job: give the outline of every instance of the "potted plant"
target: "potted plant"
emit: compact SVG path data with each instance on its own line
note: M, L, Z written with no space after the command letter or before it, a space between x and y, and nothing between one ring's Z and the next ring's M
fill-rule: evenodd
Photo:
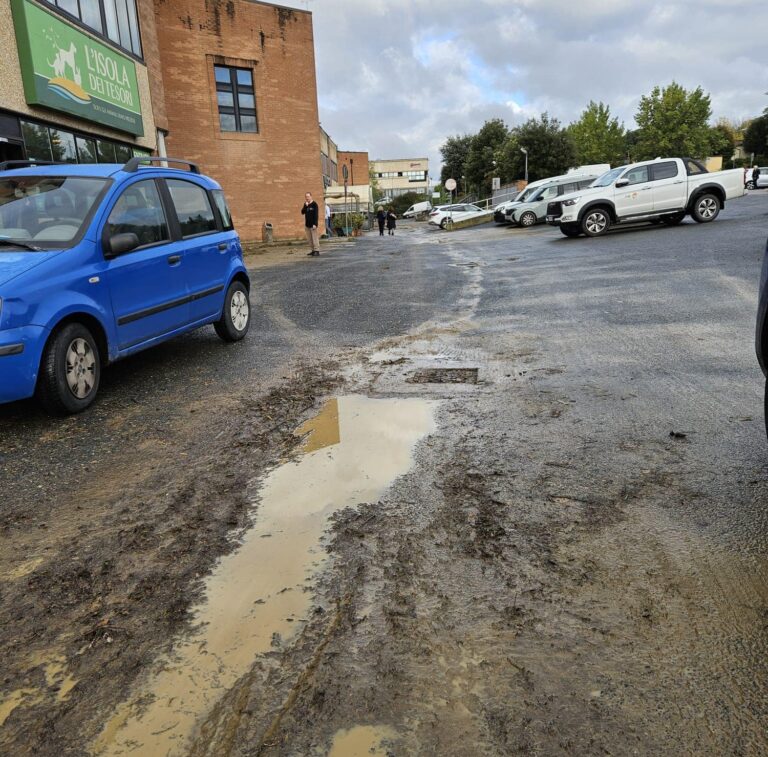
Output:
M362 228L365 220L363 214L358 212L349 214L349 223L351 227L353 236L361 236L362 232Z

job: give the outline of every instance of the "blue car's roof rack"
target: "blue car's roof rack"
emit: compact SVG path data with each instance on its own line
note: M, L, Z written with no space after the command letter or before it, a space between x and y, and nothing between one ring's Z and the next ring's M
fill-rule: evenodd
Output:
M169 157L151 156L138 156L132 158L124 165L123 170L130 173L136 172L142 164L149 163L170 163L183 164L189 166L189 170L193 173L200 174L199 166L187 160Z
M10 170L20 168L53 165L66 165L60 162L48 161L22 160L12 160L0 163L0 171Z

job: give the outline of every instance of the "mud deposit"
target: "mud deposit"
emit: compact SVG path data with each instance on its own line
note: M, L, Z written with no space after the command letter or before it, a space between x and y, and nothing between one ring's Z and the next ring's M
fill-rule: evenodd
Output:
M306 435L298 460L284 462L258 484L258 515L237 549L219 563L205 583L203 602L192 610L192 622L197 628L178 642L169 655L158 663L157 670L115 714L93 745L94 754L119 755L125 754L184 755L197 725L220 696L248 671L259 654L264 654L284 640L289 642L311 604L306 584L324 561L320 540L329 517L342 508L376 500L392 482L410 468L414 444L434 430L433 404L415 399L392 400L345 396L329 400L317 417L298 428L298 435ZM355 753L370 734L345 734L334 749L339 756Z

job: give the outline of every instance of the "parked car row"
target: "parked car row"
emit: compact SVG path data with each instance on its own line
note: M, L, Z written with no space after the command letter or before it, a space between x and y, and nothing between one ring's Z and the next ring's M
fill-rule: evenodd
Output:
M244 339L250 324L249 277L243 262L241 244L220 186L187 162L164 158L166 163L187 165L189 170L163 167L150 158L135 158L124 165L59 164L37 165L21 162L0 165L0 403L36 396L52 414L82 412L96 398L103 366L200 326L212 323L221 339L232 342Z

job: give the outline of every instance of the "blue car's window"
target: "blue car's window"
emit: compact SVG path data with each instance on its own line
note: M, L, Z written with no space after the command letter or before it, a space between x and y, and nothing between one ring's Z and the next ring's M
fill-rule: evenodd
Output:
M0 239L16 240L48 247L66 247L79 237L84 225L107 183L108 179L85 177L38 176L13 176L0 179Z
M222 190L214 190L212 193L220 214L222 221L224 230L230 230L233 228L233 224L230 211L225 198L224 194Z
M108 219L108 236L124 233L135 233L141 246L154 244L169 240L168 228L161 200L154 180L145 180L132 185L125 190L116 203Z
M189 181L169 179L167 184L177 215L181 228L182 236L187 237L209 232L216 231L215 217L206 192L202 187Z

